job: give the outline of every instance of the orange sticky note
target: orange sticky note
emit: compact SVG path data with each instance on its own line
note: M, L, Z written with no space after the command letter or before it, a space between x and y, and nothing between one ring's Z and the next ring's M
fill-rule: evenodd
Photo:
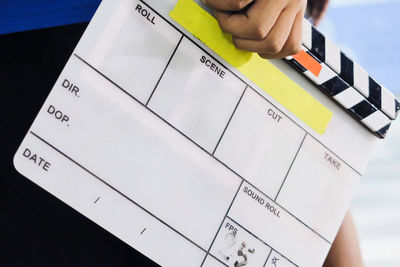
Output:
M298 62L305 68L312 73L317 77L318 77L321 71L322 67L320 63L310 55L303 50L302 50L297 54L292 57Z

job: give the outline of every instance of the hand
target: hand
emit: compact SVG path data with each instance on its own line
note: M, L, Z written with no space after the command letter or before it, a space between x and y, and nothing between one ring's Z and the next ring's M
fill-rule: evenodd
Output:
M302 24L307 4L307 0L202 0L204 4L208 5L215 10L215 15L222 29L226 32L232 34L235 46L240 49L258 53L262 58L281 58L298 53L300 51L302 39Z

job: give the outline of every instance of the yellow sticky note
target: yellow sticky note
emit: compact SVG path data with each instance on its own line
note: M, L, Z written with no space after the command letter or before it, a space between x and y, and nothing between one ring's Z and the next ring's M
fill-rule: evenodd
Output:
M178 0L176 7L170 12L169 16L210 48L217 54L238 70L249 79L313 129L320 134L324 133L328 124L332 117L332 112L320 103L266 59L259 57L258 54L245 51L238 49L233 45L231 35L223 32L219 26L215 18L213 17L196 3L191 0Z

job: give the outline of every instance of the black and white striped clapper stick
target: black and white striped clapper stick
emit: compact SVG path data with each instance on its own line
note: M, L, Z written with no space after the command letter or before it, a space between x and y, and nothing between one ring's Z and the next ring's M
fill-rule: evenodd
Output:
M310 79L324 92L333 98L349 113L359 121L373 133L380 138L384 138L391 124L391 119L378 109L367 99L355 89L347 83L329 67L314 56L307 48L303 46L301 52L295 56L286 58L287 62L298 71L302 73Z
M345 55L335 44L328 39L314 27L311 24L308 20L304 19L303 28L303 45L310 50L312 54L327 65L341 77L346 82L353 87L378 109L380 110L393 120L396 119L400 109L400 103L390 91L378 83L358 64Z

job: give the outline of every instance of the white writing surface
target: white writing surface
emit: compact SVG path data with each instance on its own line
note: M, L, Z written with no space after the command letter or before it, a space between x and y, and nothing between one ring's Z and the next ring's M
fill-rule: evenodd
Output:
M349 162L366 162L369 155L360 155L358 161L354 159L354 152L337 143L342 139L345 143L357 138L357 145L371 151L370 140L358 126L350 127L348 117L327 100L321 99L335 113L326 135L318 136L270 97L234 70L192 36L173 23L166 15L176 1L158 1L104 0L102 4L60 76L17 152L14 161L17 170L42 187L162 266L321 266L360 177L360 166ZM281 69L314 95L316 89L287 67L274 62ZM340 148L339 155L332 147ZM341 129L349 130L346 136Z

